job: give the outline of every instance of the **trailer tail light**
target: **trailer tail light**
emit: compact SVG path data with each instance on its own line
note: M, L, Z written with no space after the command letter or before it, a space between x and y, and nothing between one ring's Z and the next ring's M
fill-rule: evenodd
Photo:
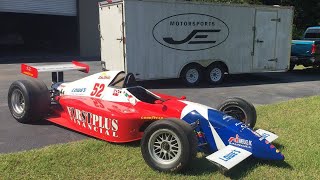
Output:
M316 46L317 45L313 44L311 50L311 54L315 54L316 52Z

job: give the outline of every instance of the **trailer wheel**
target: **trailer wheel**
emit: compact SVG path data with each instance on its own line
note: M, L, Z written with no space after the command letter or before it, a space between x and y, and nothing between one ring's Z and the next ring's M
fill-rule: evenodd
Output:
M49 111L50 104L51 100L49 91L47 87L43 82L36 80L19 80L12 83L9 89L8 94L8 106L10 111L12 115L18 122L23 123L30 123L38 120L46 116Z
M216 63L209 65L206 69L206 75L207 81L211 84L215 85L217 84L221 84L223 82L225 75L226 70L224 66L222 64L218 63Z
M181 77L184 81L187 86L195 86L199 84L203 76L203 72L202 71L203 67L201 65L194 63L195 64L190 64L184 67L181 73Z
M145 131L141 143L141 151L144 159L147 164L152 168L159 171L166 172L177 172L181 170L187 166L192 159L196 156L197 148L197 138L192 128L189 124L182 120L178 119L165 119L167 120L156 121L149 125Z
M239 120L248 126L252 128L255 126L257 117L256 110L254 106L252 104L241 98L233 97L235 98L229 98L220 104L217 108L218 110Z

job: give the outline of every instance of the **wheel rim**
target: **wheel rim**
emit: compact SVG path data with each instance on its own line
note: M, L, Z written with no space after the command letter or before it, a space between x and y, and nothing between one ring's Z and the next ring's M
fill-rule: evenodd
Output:
M214 82L215 82L219 81L222 77L222 73L221 69L217 68L213 68L210 72L210 79Z
M19 89L15 89L12 93L11 100L11 104L13 109L15 113L20 114L22 114L25 108L25 99L22 93Z
M170 164L176 162L179 158L181 154L181 142L177 135L172 131L167 129L160 129L153 133L148 143L148 149L152 159L156 162L160 164Z
M236 119L240 120L241 122L246 123L247 119L247 116L244 110L241 108L237 106L229 106L225 108L221 111L224 112L226 114L231 116L235 118Z
M199 73L197 69L189 69L186 74L186 80L190 83L194 83L198 81L199 77Z

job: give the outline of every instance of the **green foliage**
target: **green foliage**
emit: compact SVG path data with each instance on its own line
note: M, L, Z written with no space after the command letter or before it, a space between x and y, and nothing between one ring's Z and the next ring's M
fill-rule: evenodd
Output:
M304 31L305 31L305 28L299 28L294 24L293 23L292 38L292 39L297 40L302 39Z
M279 4L289 6L294 6L295 10L294 21L294 29L293 33L294 37L300 36L301 37L302 36L302 32L308 27L312 26L316 26L320 25L320 1L318 0L283 0L279 2Z

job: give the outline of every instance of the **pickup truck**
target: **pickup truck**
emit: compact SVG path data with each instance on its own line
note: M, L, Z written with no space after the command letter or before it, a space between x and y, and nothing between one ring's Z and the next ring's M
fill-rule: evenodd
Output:
M307 28L303 36L302 40L293 40L292 43L291 49L290 70L292 70L295 66L296 65L302 65L306 67L311 66L315 67L319 67L320 65L320 26L314 26L316 27L311 27Z

